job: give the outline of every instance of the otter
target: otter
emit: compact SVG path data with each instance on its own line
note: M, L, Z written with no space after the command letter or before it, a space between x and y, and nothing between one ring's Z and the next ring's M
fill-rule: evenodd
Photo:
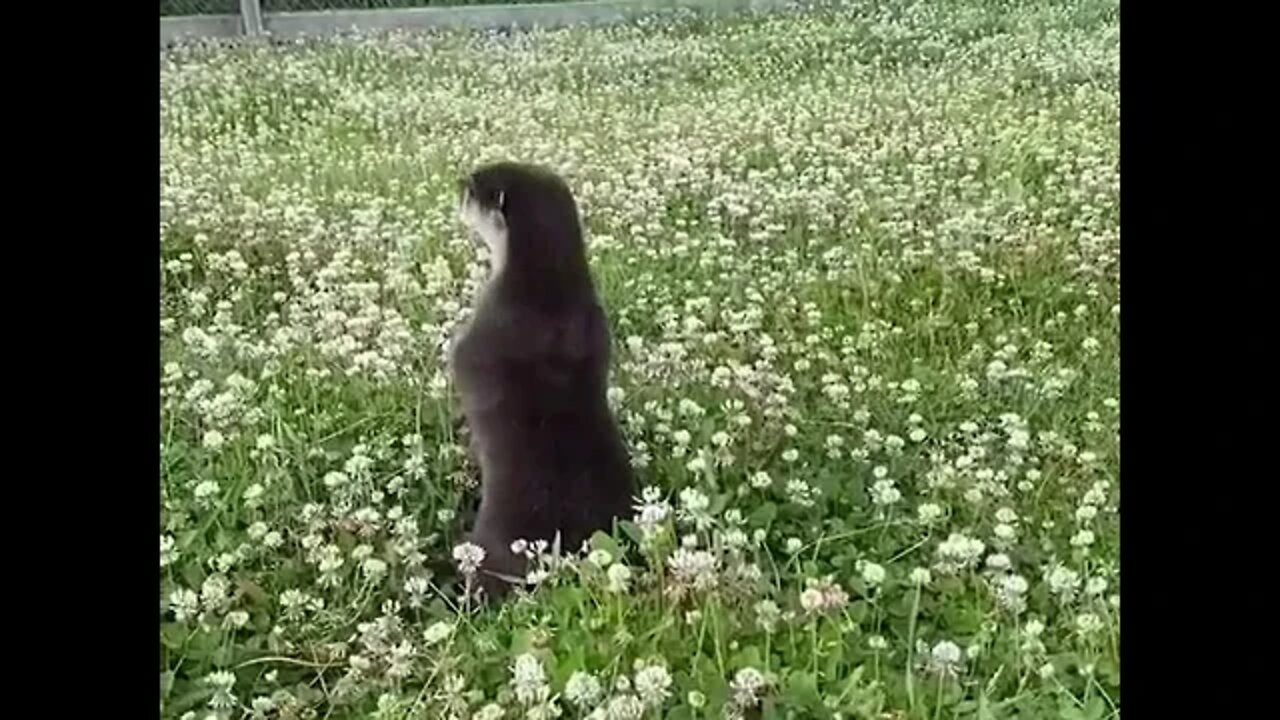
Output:
M596 531L611 531L615 519L625 518L632 504L635 483L627 449L607 400L611 339L606 313L598 299L588 263L577 204L567 184L556 173L538 166L503 161L479 168L461 183L460 217L476 239L489 249L490 277L477 298L473 314L456 338L450 354L451 370L480 470L481 499L469 540L486 551L477 577L479 589L491 600L501 597L525 577L527 559L511 550L515 540L556 542L575 551Z

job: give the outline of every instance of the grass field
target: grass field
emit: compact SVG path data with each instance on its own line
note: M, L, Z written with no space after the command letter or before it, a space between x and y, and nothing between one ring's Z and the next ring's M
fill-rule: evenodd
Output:
M161 712L165 718L739 718L931 718L1100 720L1119 716L1119 331L1118 6L1115 0L1025 2L870 0L801 15L715 22L693 17L556 33L360 38L281 47L185 48L161 56ZM485 272L455 217L455 179L468 168L498 157L544 162L565 173L581 199L595 274L614 327L613 399L645 487L635 518L584 558L538 557L540 589L496 612L457 607L460 573L453 560L476 478L452 430L456 408L439 352Z

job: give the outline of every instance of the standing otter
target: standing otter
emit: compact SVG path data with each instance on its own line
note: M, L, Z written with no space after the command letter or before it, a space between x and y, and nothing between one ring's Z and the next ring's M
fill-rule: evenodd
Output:
M461 219L490 251L491 275L477 300L473 315L451 350L451 367L481 471L481 501L470 540L486 551L477 580L488 597L502 596L509 588L510 578L523 578L527 560L510 549L516 539L553 542L558 532L562 548L575 551L597 530L610 531L614 520L626 517L634 494L634 482L627 451L606 399L610 341L607 318L597 298L587 260L576 202L566 183L547 169L516 163L497 163L480 168L461 184Z

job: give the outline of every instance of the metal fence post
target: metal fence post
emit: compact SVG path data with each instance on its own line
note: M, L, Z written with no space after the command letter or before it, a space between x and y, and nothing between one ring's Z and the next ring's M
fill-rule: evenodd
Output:
M240 12L242 20L244 34L251 37L258 36L263 34L263 29L261 9L261 4L260 0L240 0Z

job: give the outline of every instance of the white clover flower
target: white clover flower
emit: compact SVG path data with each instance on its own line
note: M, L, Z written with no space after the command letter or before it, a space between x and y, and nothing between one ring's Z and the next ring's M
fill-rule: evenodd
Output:
M388 567L386 562L378 558L374 558L370 557L363 562L361 566L361 571L366 580L375 581L381 578L387 573Z
M437 644L443 641L453 634L455 627L453 623L441 620L433 623L423 631L423 640L425 645L429 647Z
M761 694L768 685L766 678L760 671L752 667L746 667L737 671L730 683L731 697L731 702L739 708L749 708L757 705Z
M815 503L815 497L818 493L817 489L813 488L807 483L800 479L792 479L787 482L785 489L789 500L794 503L803 507L812 507Z
M603 694L603 689L599 680L594 674L580 670L574 672L567 681L564 692L565 698L570 704L583 708L592 706L599 702Z
M927 661L928 668L933 672L949 676L958 674L963 657L962 648L950 641L944 640L935 644L929 654Z
M880 506L887 506L892 505L900 501L902 496L900 491L896 487L894 481L890 479L882 479L875 482L872 486L870 492L873 503Z
M675 581L688 586L696 590L707 590L715 587L718 583L719 558L707 551L701 550L689 550L685 548L678 548L668 559L667 563Z
M711 521L708 511L710 504L710 499L703 493L695 488L686 488L679 493L680 506L678 516L680 520L691 523L700 528L707 527Z
M174 614L175 618L178 622L185 622L196 617L200 610L200 598L194 591L187 589L178 589L171 593L169 599L169 605Z
M231 691L236 681L235 675L229 671L223 670L214 672L204 677L204 683L213 687L214 693L208 702L210 706L216 710L227 710L233 708L237 705L237 700Z
M211 499L220 492L220 488L217 482L213 480L204 480L197 484L194 489L194 495L197 501L207 501Z
M1087 529L1083 529L1074 534L1070 539L1070 543L1073 547L1088 548L1095 542L1096 537L1093 531Z
M1096 633L1103 628L1103 622L1095 613L1085 612L1077 615L1075 619L1076 630L1083 635L1088 635Z
M174 538L168 535L160 535L160 567L163 568L173 563L180 557L180 553L176 548L176 544Z
M886 579L887 573L883 566L871 562L867 562L863 564L860 574L863 580L869 585L874 587L880 585Z
M633 694L625 693L611 698L605 706L605 717L609 720L639 720L645 713L645 704Z
M666 668L660 665L649 665L635 673L633 685L638 696L647 707L658 707L669 697L672 679Z
M531 653L524 653L516 657L511 669L512 675L511 684L519 701L523 704L528 705L539 701L546 686L546 676L541 661Z
M636 507L635 523L640 527L647 537L654 535L670 514L670 505L662 500L660 491L656 488L648 487L643 491L642 500Z
M1085 584L1085 594L1092 596L1100 596L1106 591L1108 584L1106 578L1095 576L1088 579Z
M968 537L961 533L951 533L947 539L938 545L936 552L938 559L938 569L948 572L955 572L964 568L972 566L983 553L985 546L981 541Z
M833 578L829 576L824 578L806 578L806 587L801 593L799 598L802 608L808 613L834 612L843 609L848 602L848 594L844 589L834 582Z
M775 630L782 613L777 604L771 600L765 599L756 603L753 608L756 614L757 622L761 628L767 632L772 632Z
M1057 564L1050 568L1046 576L1046 580L1052 592L1064 601L1069 601L1075 594L1082 582L1079 574L1075 571L1060 564Z
M1026 607L1025 596L1029 589L1029 584L1025 578L1015 574L1011 574L1001 577L996 583L996 599L1000 606L1015 613L1022 612Z
M608 567L607 574L607 578L608 582L606 588L610 593L625 593L629 591L632 574L631 569L626 565L621 563L617 563Z
M920 523L926 525L933 523L942 517L944 513L943 509L937 503L924 503L917 507L917 516Z
M453 559L458 563L459 571L466 575L473 575L485 558L485 550L479 546L469 542L465 542L454 546L452 553Z
M825 607L825 598L820 590L813 588L807 588L800 593L799 601L802 608L807 612L812 613L820 611Z

